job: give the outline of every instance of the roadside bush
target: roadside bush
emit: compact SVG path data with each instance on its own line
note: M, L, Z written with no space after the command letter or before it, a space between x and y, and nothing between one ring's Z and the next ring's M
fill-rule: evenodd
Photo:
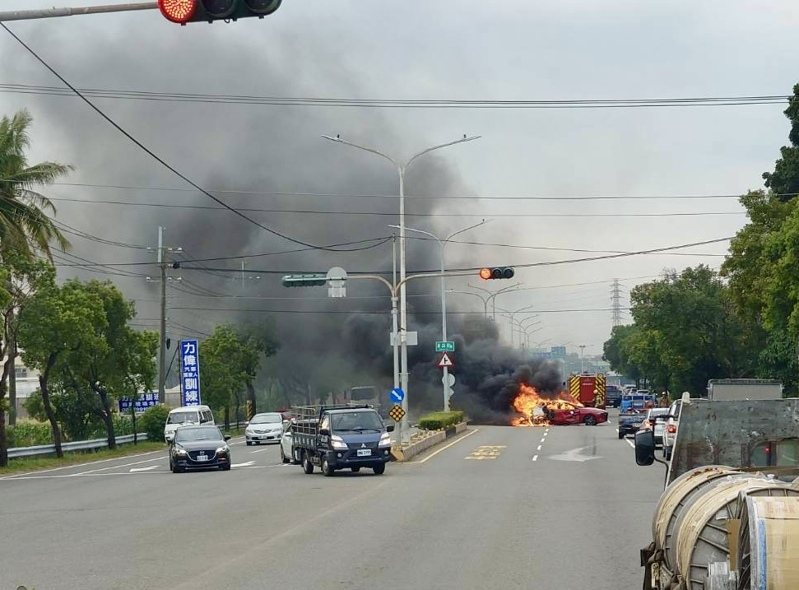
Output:
M148 441L164 441L164 428L170 409L162 404L148 408L137 422L138 430L147 434Z
M19 421L14 426L6 425L9 448L18 447L52 444L52 431L49 423L30 421Z
M452 411L450 412L436 412L425 415L419 421L419 427L426 430L440 430L457 424L464 421L464 411Z

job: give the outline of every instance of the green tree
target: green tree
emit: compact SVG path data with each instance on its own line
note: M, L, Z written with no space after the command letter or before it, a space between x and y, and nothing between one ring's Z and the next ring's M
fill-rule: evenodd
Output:
M793 87L793 95L789 99L789 107L783 112L791 123L791 130L789 134L790 146L782 146L781 151L781 158L776 161L774 172L762 174L765 184L780 200L785 201L793 200L799 192L799 83Z
M263 353L267 347L264 337L257 337L251 333L238 331L231 325L216 326L214 333L200 344L200 374L203 400L214 409L224 411L225 428L229 427L231 406L238 411L242 393L247 392L249 400L255 402L255 393L253 384L258 372ZM276 343L269 350L276 350Z
M69 351L62 373L62 381L76 389L85 388L95 393L99 399L98 415L105 425L109 448L116 448L113 417L114 399L122 396L135 397L139 392L152 389L156 371L154 360L159 336L153 332L136 332L127 323L136 316L133 302L125 299L121 292L110 282L93 280L86 283L70 281L64 285L64 289L83 292L99 304L100 319L92 324L93 335L92 346L83 346Z
M51 243L65 249L70 245L49 216L55 213L53 203L35 189L40 186L50 184L70 170L70 166L46 161L29 166L26 153L30 145L28 130L32 120L29 114L23 110L10 117L4 116L0 121L0 265L7 268L20 258L31 263L39 253L51 260ZM13 377L16 358L18 354L16 340L16 318L20 310L11 292L25 287L25 283L14 283L14 277L9 273L4 273L0 278L0 299L4 299L2 319L3 337L0 358L3 365L0 375L0 467L7 464L7 440L5 430L7 408L6 399L11 374L11 401L15 403L15 391ZM12 405L11 422L15 418Z
M24 351L22 357L26 365L40 372L39 381L43 410L51 426L57 456L63 456L61 431L51 397L51 381L58 381L62 375L70 370L68 357L72 351L102 347L106 345L98 335L95 326L105 321L101 303L95 296L85 290L74 288L74 284L68 284L62 287L56 286L52 276L48 284L42 285L20 314L19 341Z

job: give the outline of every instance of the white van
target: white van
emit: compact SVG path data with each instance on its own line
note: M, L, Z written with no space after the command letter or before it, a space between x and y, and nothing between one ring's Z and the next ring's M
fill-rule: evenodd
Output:
M170 411L165 425L164 436L166 442L171 443L174 437L175 432L179 426L189 424L215 424L213 414L210 408L204 404L197 406L187 406L179 407Z

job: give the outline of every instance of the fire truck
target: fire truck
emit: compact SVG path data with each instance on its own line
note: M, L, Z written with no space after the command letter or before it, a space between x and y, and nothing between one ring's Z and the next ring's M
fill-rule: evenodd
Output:
M606 376L602 373L590 374L571 375L568 380L568 387L569 393L573 399L587 407L593 407L605 409L606 405Z

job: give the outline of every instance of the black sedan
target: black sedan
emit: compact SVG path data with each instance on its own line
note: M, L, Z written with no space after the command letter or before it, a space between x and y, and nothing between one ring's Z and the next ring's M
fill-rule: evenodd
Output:
M169 450L169 463L172 473L179 473L186 470L215 468L225 470L231 470L231 458L230 449L226 441L230 439L230 436L223 436L218 427L211 425L178 427Z

